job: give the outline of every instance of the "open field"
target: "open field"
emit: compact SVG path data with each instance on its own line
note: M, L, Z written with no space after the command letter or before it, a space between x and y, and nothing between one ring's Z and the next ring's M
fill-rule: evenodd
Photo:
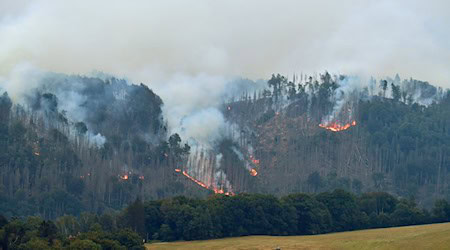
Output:
M416 249L450 249L450 223L401 227L366 230L310 236L283 236L279 237L273 236L256 236L240 237L201 241L181 242L146 244L147 249L275 249L278 247L283 250L286 249L405 249L409 250Z

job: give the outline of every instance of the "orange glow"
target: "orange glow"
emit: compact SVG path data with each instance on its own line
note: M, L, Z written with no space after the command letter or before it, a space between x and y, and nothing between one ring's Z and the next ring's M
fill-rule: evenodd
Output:
M216 187L210 187L204 183L198 180L191 176L185 171L181 171L181 169L175 169L176 172L180 172L186 177L190 180L197 184L198 185L206 189L208 189L214 191L214 193L219 194L224 194L228 196L233 195L235 194L232 192L224 192L224 190Z
M261 161L253 157L253 155L250 155L250 159L254 165L255 163L257 166L260 162Z
M349 123L343 125L337 122L333 122L327 125L323 124L319 124L319 127L324 128L331 131L336 132L337 132L349 129L352 126L356 126L356 121L351 121L353 122Z
M258 174L256 170L255 169L251 169L250 171L250 175L252 176L256 176Z
M126 174L124 175L119 175L119 178L123 180L128 180L129 176Z
M200 181L194 178L188 174L187 173L186 171L182 171L182 174L192 181L204 188L208 189L208 186Z

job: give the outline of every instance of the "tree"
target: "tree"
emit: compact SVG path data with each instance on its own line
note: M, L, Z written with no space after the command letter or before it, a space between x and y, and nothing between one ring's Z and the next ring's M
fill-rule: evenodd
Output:
M7 218L6 218L2 215L0 215L0 229L4 227L4 226L8 224L8 222Z
M173 231L170 227L170 226L166 224L162 224L158 233L152 237L158 239L159 239L163 241L170 241L175 240L175 239Z
M297 234L317 234L327 232L330 230L331 224L331 216L329 211L324 204L319 202L314 198L306 194L294 194L286 196L282 199L283 203L288 205L294 207L297 214L297 223L296 227L298 228Z
M122 229L112 235L111 239L120 242L121 245L125 246L129 249L144 249L143 244L142 238L136 233L128 229Z
M127 207L125 211L125 215L126 225L134 231L141 235L144 239L145 237L145 211L144 206L142 202L139 198L137 198L134 203Z
M327 192L317 195L317 201L324 203L330 212L332 219L333 230L338 231L351 230L358 229L361 225L360 217L361 217L359 208L355 198L352 194L346 191L337 189L331 193Z
M373 178L374 184L376 189L379 189L383 187L384 179L384 174L379 172L380 173L374 173L372 176L372 180Z
M74 239L67 248L69 250L100 250L102 249L101 245L97 244L90 240L86 240Z
M396 198L388 193L382 192L375 192L373 193L365 193L358 199L359 205L362 211L369 215L373 213L376 215L382 214L380 213L388 214L392 213L395 209L398 202Z
M441 199L436 201L434 206L432 210L433 216L434 221L439 222L446 222L450 221L450 204L445 200Z
M42 250L48 250L52 249L49 245L48 241L45 241L47 240L41 238L33 237L32 239L27 242L20 245L19 248L19 249L28 250L33 250L37 249Z
M386 91L388 87L388 83L387 80L380 80L380 86L383 92L383 97L386 97Z
M391 86L392 96L395 101L399 101L401 97L401 95L400 86L396 85L393 83L391 83Z
M47 238L51 245L54 242L52 241L58 237L58 230L54 223L51 221L43 221L39 227L40 237L45 238Z
M415 202L411 200L401 200L396 206L396 207L394 211L391 215L392 220L394 225L399 226L412 225L424 223L427 219L424 214L421 210L417 208Z
M323 185L323 181L321 175L316 171L314 172L308 176L307 182L310 187L312 187L314 192L317 192L319 188Z

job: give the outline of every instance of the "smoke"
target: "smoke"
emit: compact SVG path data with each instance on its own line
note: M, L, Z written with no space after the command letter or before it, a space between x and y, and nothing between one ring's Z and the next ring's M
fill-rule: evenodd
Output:
M293 0L271 1L250 0L246 1L210 1L202 0L191 2L173 0L165 1L135 1L131 2L113 1L21 1L5 0L0 5L0 56L0 74L6 74L19 62L29 62L43 69L57 72L86 74L94 69L112 73L119 76L128 76L135 82L152 82L156 80L166 80L179 73L194 76L203 73L215 76L232 76L239 75L252 78L266 77L273 73L313 72L329 70L352 74L364 74L378 76L399 74L429 80L433 83L448 86L450 73L448 65L450 54L448 27L450 23L450 17L447 13L450 3L444 0L428 1L358 1L354 0L334 1L297 1Z
M181 120L180 126L175 129L181 130L178 131L182 138L185 138L192 141L191 145L192 144L198 143L209 146L221 138L221 133L224 129L225 120L221 112L213 108L209 108L200 110Z
M450 58L449 33L445 31L450 25L450 17L447 13L450 3L444 0L431 1L358 1L354 0L334 1L301 1L289 0L273 1L247 0L209 1L205 0L191 1L174 0L160 1L61 1L39 0L32 2L7 0L0 3L0 80L5 89L13 96L18 96L31 87L36 76L21 68L31 64L45 71L85 74L96 70L127 78L136 83L142 82L148 84L164 101L163 112L171 133L179 132L184 140L195 140L206 147L211 147L212 140L222 137L222 129L228 125L219 110L220 102L242 89L233 82L235 75L255 79L268 77L271 73L320 72L327 70L366 77L370 75L377 77L398 74L427 80L442 86L450 86ZM259 84L249 83L250 89L257 89Z
M190 2L176 0L123 2L119 1L59 1L39 0L31 2L6 0L0 3L0 77L9 80L5 87L13 98L32 86L35 76L29 73L24 75L23 65L33 65L45 71L85 74L96 70L127 78L136 83L142 82L148 84L164 101L164 116L168 122L170 132L179 132L184 140L196 137L202 143L211 144L206 137L219 138L224 119L218 110L221 101L237 92L242 91L242 87L232 83L235 75L255 79L268 77L271 73L318 72L326 69L351 75L366 75L383 76L398 73L448 86L450 49L446 27L450 26L450 18L445 11L450 7L448 1L370 1L362 3L354 0L336 1L296 1L292 0L272 1L251 0L247 1L210 1L202 0Z
M106 138L99 133L95 135L93 135L90 131L88 135L89 141L90 143L95 146L100 148L103 147L104 143L106 142Z
M359 77L355 76L347 76L337 82L339 87L335 90L334 95L332 98L334 104L332 112L322 120L322 124L328 124L334 120L338 116L342 113L344 106L348 105L351 100L352 95L360 91L360 88L366 85ZM351 122L352 116L352 104L346 111L348 121L346 122ZM359 94L355 96L360 96Z

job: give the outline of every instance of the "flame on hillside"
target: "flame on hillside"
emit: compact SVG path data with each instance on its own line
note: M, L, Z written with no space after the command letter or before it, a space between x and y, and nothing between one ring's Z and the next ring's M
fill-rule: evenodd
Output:
M353 126L357 126L355 125L357 124L355 120L354 120L350 123L342 124L337 121L329 123L330 124L319 124L319 127L335 132L337 132L341 131L346 130Z
M260 160L253 157L253 155L250 155L250 159L253 164L258 165L260 162Z
M224 194L229 196L235 194L231 191L229 192L225 192L223 189L212 186L209 186L202 182L196 179L190 175L185 171L180 169L175 169L175 171L182 174L190 180L197 184L198 185L206 189L214 191L214 193L219 194Z
M129 175L127 174L123 175L119 175L119 178L123 180L128 180L129 179Z

